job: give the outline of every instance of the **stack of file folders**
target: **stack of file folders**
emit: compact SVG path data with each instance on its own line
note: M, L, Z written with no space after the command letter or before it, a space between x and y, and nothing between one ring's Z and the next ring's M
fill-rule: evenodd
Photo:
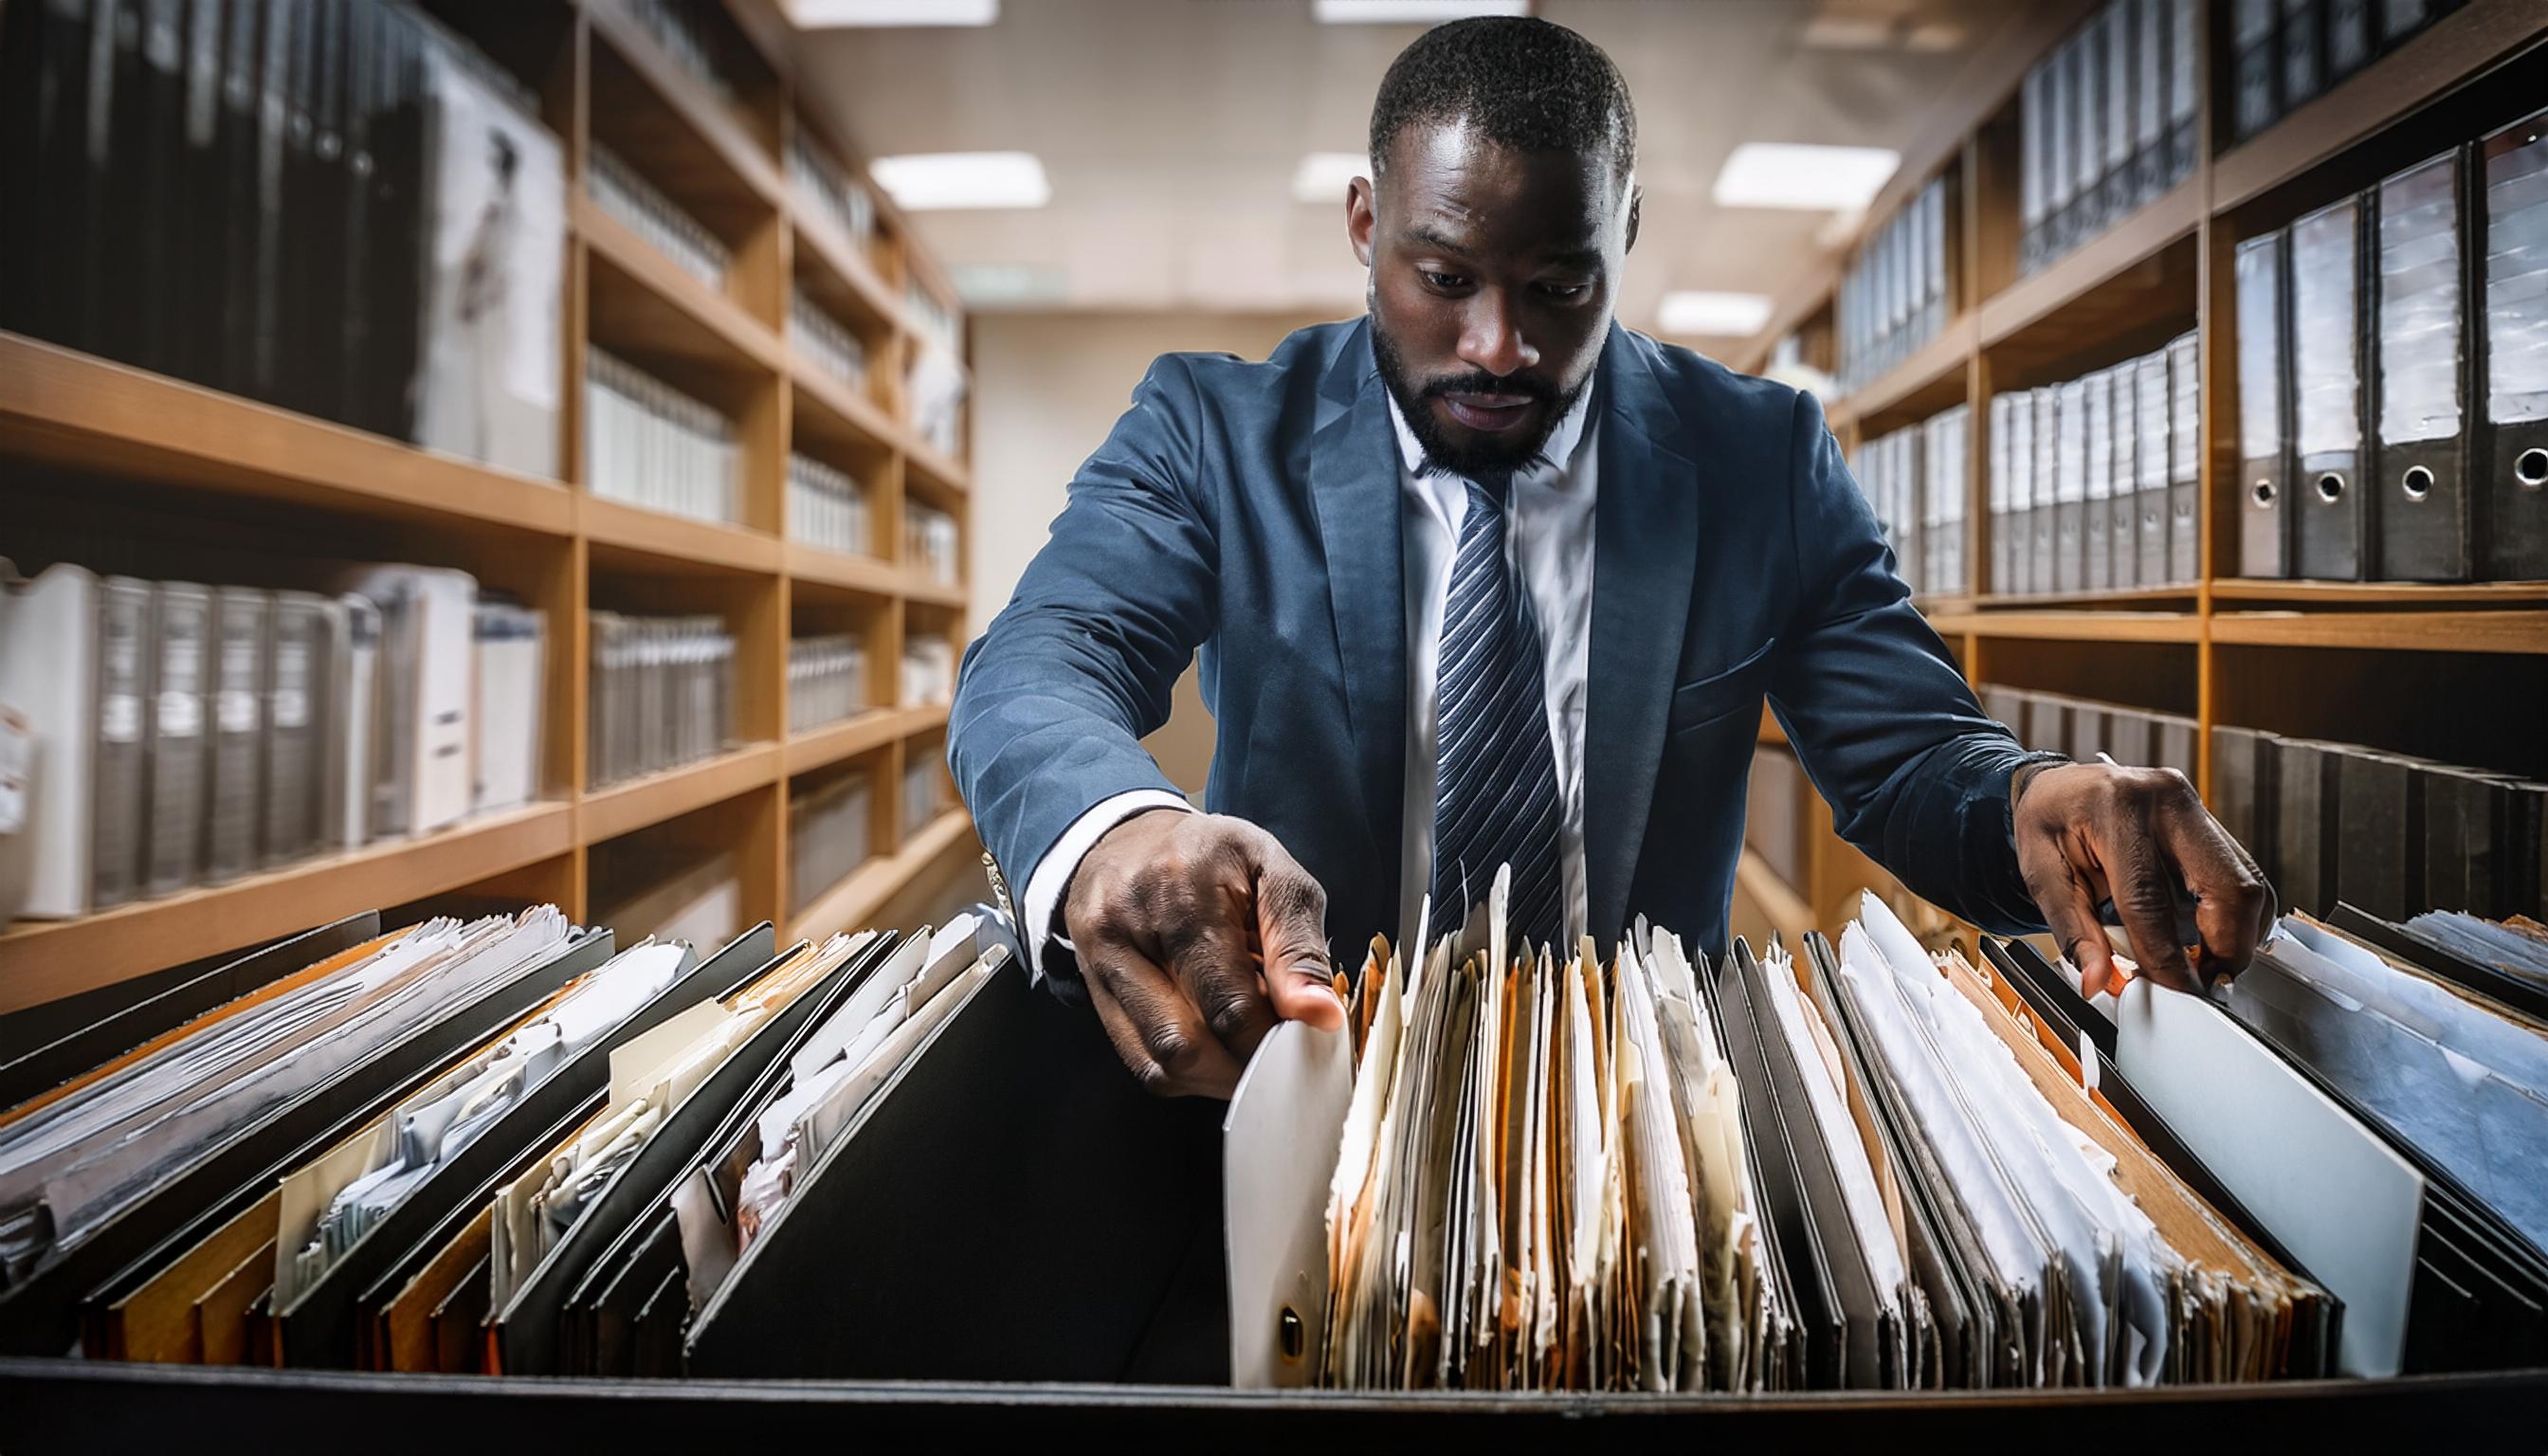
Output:
M705 288L721 292L733 257L722 239L659 190L617 153L595 142L592 152L588 183L595 203Z
M592 642L591 724L592 783L598 787L718 754L733 741L735 639L723 619L713 615L652 617L593 610L589 617Z
M906 562L927 580L944 585L957 585L961 571L960 537L956 519L950 511L908 500L904 505Z
M2394 921L2427 910L2462 911L2490 917L2548 914L2548 783L2358 746L2217 724L2213 730L2213 810L2228 830L2251 851L2289 909L2327 914L2341 901Z
M1851 392L1884 373L1934 338L1956 309L1960 258L1956 173L1952 171L1930 181L1875 231L1861 257L1843 274L1835 306L1840 388Z
M790 638L788 661L788 721L790 733L800 733L848 719L865 706L865 659L862 636L849 633Z
M1956 595L1970 590L1964 547L1969 452L1969 408L1959 404L1921 422L1863 443L1854 468L1897 560L1897 573L1921 595Z
M899 702L902 707L932 706L952 702L956 657L953 641L945 632L907 632L903 646Z
M790 913L800 913L868 860L872 809L871 773L865 768L849 768L827 776L799 778L791 787L788 803L788 859L791 886Z
M870 192L801 128L790 129L785 157L790 182L815 204L818 212L856 255L862 257L874 238L876 215Z
M866 349L862 340L807 294L801 283L791 284L789 311L790 343L805 352L826 374L855 391L864 391L866 380Z
M2130 983L2122 996L2080 997L2075 972L2029 956L2008 962L2058 1036L2082 1035L2218 1173L2249 1212L2269 1226L2344 1299L2344 1368L2363 1373L2536 1366L2548 1355L2548 1187L2535 1174L2548 1147L2548 1023L2496 997L2497 983L2396 927L2345 906L2330 925L2303 915L2284 916L2249 969L2208 1000ZM2174 1042L2214 1046L2220 1072L2208 1076L2167 1054ZM2248 1164L2273 1137L2286 1138L2278 1178Z
M1719 967L1641 924L1605 966L1589 944L1565 956L1505 944L1502 876L1487 904L1411 965L1376 942L1356 989L1351 1040L1280 1027L1248 1068L1228 1114L1232 1373L1237 1383L1394 1389L1731 1391L2137 1386L2317 1375L2336 1364L2337 1303L2262 1237L2214 1205L2081 1072L2077 1043L2047 1039L1982 968L1956 955L1934 960L1871 895L1836 945L1809 935L1801 958L1735 946ZM1306 1352L1285 1357L1286 1315L1306 1324Z
M1989 591L2006 595L2126 590L2191 584L2198 574L2201 404L2197 337L2189 332L2155 352L2064 382L1993 396L1985 494L1990 524Z
M0 326L215 388L533 475L556 476L566 205L564 149L519 82L409 4L111 3L107 0L48 0L6 7L0 62L0 210L21 225L0 229Z
M736 102L736 91L728 69L729 43L710 13L679 0L631 0L626 12L644 29L676 63L730 105Z
M865 555L871 551L865 490L862 483L829 463L792 451L788 461L786 500L787 534L793 539L845 554Z
M276 591L106 576L63 562L0 592L0 698L28 716L38 747L22 833L31 843L23 883L0 884L0 913L66 918L377 841L444 829L472 815L519 807L539 794L545 621L539 613L489 594L462 571L400 565L332 568L321 591Z
M2191 779L2196 775L2197 721L2189 717L2041 691L1986 683L1978 689L1986 713L2003 724L2030 750L2062 754L2079 763L2095 762L2101 755L2125 767L2173 768Z
M587 475L590 488L597 496L696 519L729 523L739 519L740 456L734 423L714 408L681 392L634 365L597 347L589 350L586 375Z
M2548 111L2396 173L2377 185L2238 243L2234 257L2240 471L2236 574L2251 579L2452 581L2548 580Z
M2354 73L2378 55L2395 48L2461 4L2463 0L2231 0L2227 34L2231 93L2228 108L2233 137L2245 140Z
M2192 173L2199 144L2203 7L2194 0L2111 0L2026 73L2020 91L2020 268L2028 274L2068 253Z

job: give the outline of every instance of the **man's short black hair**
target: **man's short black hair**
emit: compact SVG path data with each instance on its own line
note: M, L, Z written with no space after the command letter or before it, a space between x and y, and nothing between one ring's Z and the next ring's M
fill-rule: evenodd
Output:
M1624 80L1607 54L1573 30L1531 17L1479 17L1444 23L1426 32L1396 58L1381 83L1372 114L1369 143L1373 167L1384 168L1391 144L1410 126L1464 122L1500 144L1522 149L1592 152L1607 148L1616 177L1624 182L1634 170L1636 119Z

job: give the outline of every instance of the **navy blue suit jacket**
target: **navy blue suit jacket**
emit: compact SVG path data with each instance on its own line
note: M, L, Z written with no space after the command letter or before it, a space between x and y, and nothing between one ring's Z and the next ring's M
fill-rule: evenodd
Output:
M989 851L1021 892L1044 855L1082 812L1120 791L1174 787L1136 740L1166 720L1174 683L1199 648L1202 690L1218 724L1206 807L1252 820L1275 835L1327 891L1330 944L1350 949L1397 925L1408 677L1403 605L1399 449L1366 319L1300 329L1263 362L1175 353L1156 360L1111 436L1081 468L1049 540L963 665L948 737L954 774ZM1724 943L1761 705L1766 695L1844 835L1928 899L1995 930L2041 929L2016 869L2006 798L2011 771L2029 756L1980 709L1940 640L1917 612L1813 398L1613 325L1592 394L1599 450L1586 733L1586 847L1590 928L1604 948L1640 913L1714 953Z

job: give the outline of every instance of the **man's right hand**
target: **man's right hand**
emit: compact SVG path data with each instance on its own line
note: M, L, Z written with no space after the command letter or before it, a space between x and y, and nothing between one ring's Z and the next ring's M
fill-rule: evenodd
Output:
M1064 891L1062 916L1093 1003L1119 1054L1146 1089L1161 1095L1231 1096L1244 1062L1279 1020L1299 1020L1327 1031L1342 1027L1344 1013L1332 990L1323 922L1325 892L1268 832L1244 819L1161 809L1139 813L1115 826L1083 857Z

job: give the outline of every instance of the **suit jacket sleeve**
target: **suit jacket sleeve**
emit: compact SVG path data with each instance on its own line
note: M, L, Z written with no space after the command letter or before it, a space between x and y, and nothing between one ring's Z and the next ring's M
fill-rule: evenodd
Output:
M1047 851L1086 810L1118 794L1146 789L1180 792L1138 740L1166 722L1176 679L1216 626L1217 547L1197 482L1198 396L1186 362L1173 354L1156 360L1107 441L1081 466L1048 540L1024 573L1011 600L966 653L951 714L948 751L954 775L986 845L1012 886L1025 887Z
M1985 716L1944 644L1912 604L1866 499L1848 471L1814 398L1798 393L1791 417L1791 526L1799 596L1782 638L1770 689L1772 703L1811 780L1831 805L1840 835L1884 865L1915 893L1986 929L2005 934L2044 929L2017 869L2008 797L2013 771L2046 756L2028 754L2005 728Z

